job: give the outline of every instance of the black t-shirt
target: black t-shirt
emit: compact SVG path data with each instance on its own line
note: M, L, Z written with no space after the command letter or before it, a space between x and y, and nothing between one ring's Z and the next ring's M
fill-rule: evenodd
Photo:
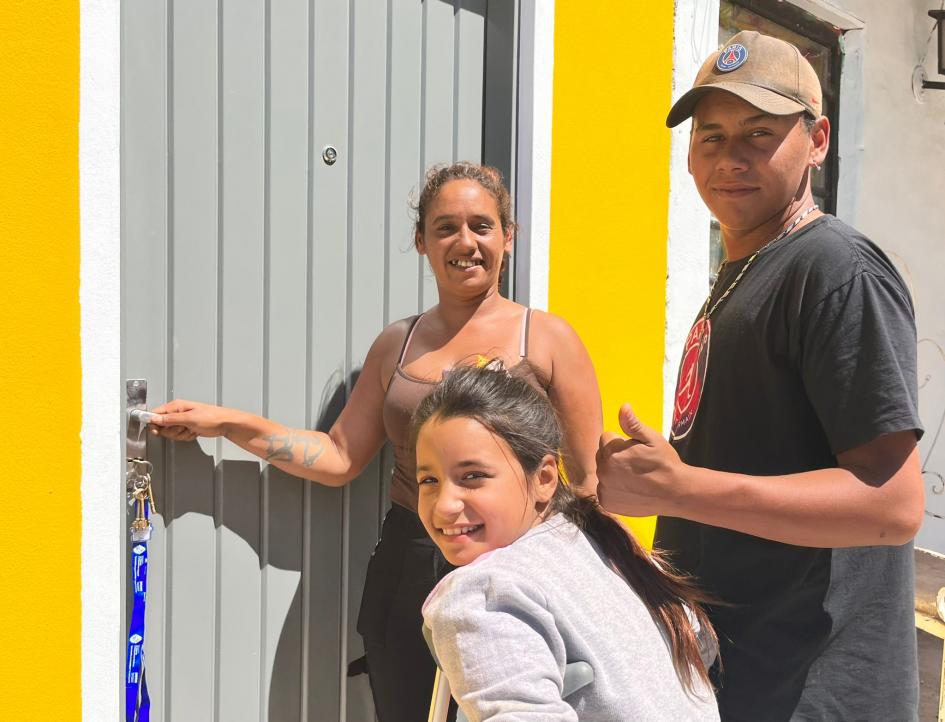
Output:
M677 391L673 444L686 464L764 477L837 466L836 455L890 432L921 429L917 411L916 342L913 306L905 284L887 257L865 237L833 217L825 215L762 252L712 316L707 355L688 343ZM707 590L728 604L709 610L721 642L720 709L725 720L915 720L917 713L917 689L912 545L822 549L793 546L703 524L663 516L658 520L655 545L667 551L678 567L694 575ZM745 264L744 259L724 267L713 298L715 303Z

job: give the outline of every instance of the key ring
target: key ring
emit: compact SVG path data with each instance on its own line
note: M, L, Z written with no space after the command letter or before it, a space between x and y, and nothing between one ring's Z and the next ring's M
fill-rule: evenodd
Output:
M127 461L134 465L134 473L139 477L149 476L153 470L153 466L151 462L145 459L137 458L132 458Z

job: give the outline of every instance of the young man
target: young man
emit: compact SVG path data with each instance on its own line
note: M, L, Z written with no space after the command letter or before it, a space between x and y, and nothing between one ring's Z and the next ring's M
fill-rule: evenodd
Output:
M914 720L918 712L911 541L923 517L923 488L916 446L921 430L917 407L914 310L904 282L883 252L857 231L817 209L811 194L810 169L824 162L830 125L821 114L821 87L813 69L793 45L746 30L705 61L693 87L671 109L666 124L671 127L693 116L688 166L701 196L719 221L727 258L687 340L679 376L670 444L637 420L627 405L620 412L621 427L633 438L604 437L598 459L599 498L608 511L635 516L660 514L655 543L720 601L710 612L721 642L721 667L715 670L721 714L725 720Z

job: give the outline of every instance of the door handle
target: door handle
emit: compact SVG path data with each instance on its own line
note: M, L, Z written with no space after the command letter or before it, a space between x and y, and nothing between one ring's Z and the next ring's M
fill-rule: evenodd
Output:
M136 506L136 516L131 525L131 538L133 542L149 541L152 528L149 519L148 512L155 513L155 509L151 484L152 465L147 458L147 424L154 415L146 410L147 390L147 381L143 379L127 379L126 386L127 426L126 431L126 488L129 504Z

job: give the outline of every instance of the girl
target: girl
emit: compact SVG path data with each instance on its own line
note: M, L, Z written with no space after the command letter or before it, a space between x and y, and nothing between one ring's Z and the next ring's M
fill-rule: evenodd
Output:
M559 480L560 429L553 409L541 392L502 370L466 368L454 369L420 405L414 417L420 519L449 562L460 567L446 576L430 595L422 610L437 656L458 703L471 722L523 720L591 720L598 722L630 720L718 720L718 713L707 672L718 645L700 604L705 598L687 581L647 554L620 524L601 510L593 496L577 496ZM584 660L595 670L593 683L562 699L562 679L566 663Z
M532 311L499 295L499 278L506 257L511 250L514 230L510 197L497 170L466 162L431 169L419 198L414 241L417 251L427 258L436 281L439 303L425 313L390 324L374 341L346 406L328 432L291 429L252 413L183 400L172 401L154 410L162 416L153 422L160 434L177 441L220 435L288 472L329 486L342 486L358 476L386 440L392 442L395 462L391 484L391 508L384 521L382 535L369 564L358 622L363 639L376 710L380 722L415 722L426 719L435 668L421 634L421 605L437 580L448 569L417 517L415 454L410 434L410 416L448 368L482 354L500 355L512 365L511 372L548 396L562 419L570 480L593 491L596 487L595 456L601 429L601 405L594 369L582 342L563 318Z

